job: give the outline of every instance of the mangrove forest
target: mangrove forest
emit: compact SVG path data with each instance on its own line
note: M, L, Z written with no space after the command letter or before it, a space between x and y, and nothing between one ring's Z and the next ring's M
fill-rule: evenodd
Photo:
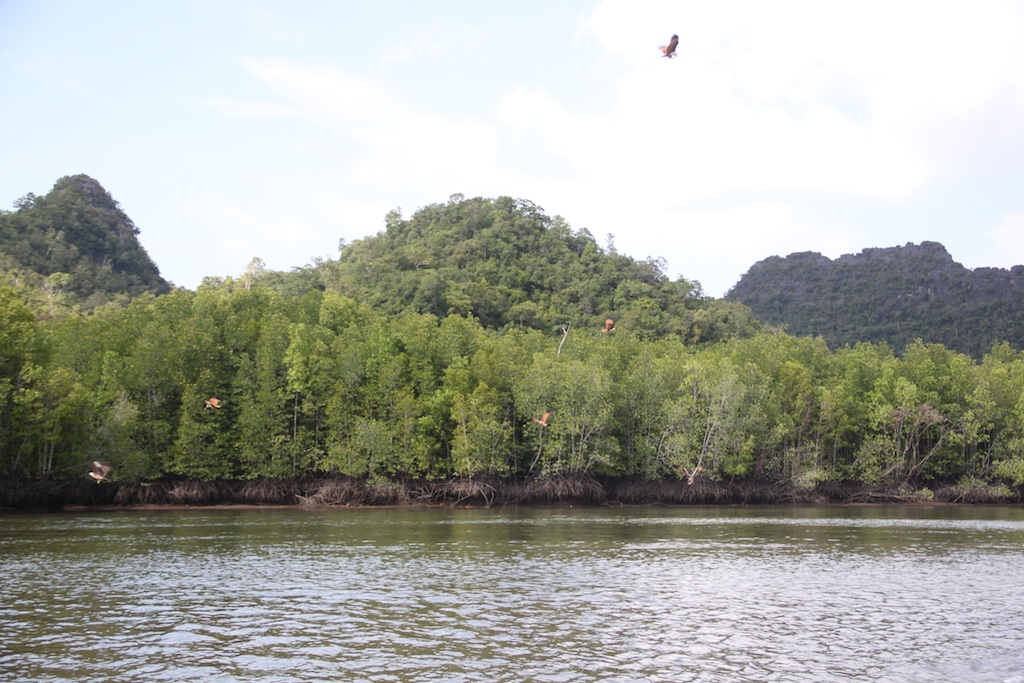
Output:
M19 261L11 247L3 255L0 294L0 469L6 474L0 506L28 504L40 486L69 491L60 501L136 502L215 501L218 484L236 501L340 503L408 499L451 502L741 500L755 484L789 497L808 492L867 490L951 500L1018 500L1024 479L1024 354L1000 341L979 358L919 339L897 350L882 342L857 342L832 349L821 337L795 336L759 323L745 305L704 297L697 282L668 279L659 261L630 259L526 200L453 197L404 217L396 210L385 218L385 230L292 272L268 271L257 258L237 277L208 278L196 291L170 287L150 271L127 217L109 224L122 232L109 244L132 257L115 261L102 254L101 240L74 243L75 223L54 224L60 201L88 202L79 192L92 191L104 206L77 212L90 217L120 210L80 176L57 186L67 197L28 198L0 217L4 245L26 239L65 246L60 262ZM100 482L88 477L95 461L109 466Z

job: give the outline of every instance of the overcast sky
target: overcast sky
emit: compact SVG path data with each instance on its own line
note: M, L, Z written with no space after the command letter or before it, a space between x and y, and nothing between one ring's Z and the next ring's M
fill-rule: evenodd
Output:
M815 250L833 258L868 248L938 240L966 267L1024 265L1024 2L704 0L363 1L181 0L176 2L0 0L0 206L8 208L25 193L45 194L61 176L84 173L101 182L138 226L143 244L167 280L194 289L204 276L238 275L255 256L279 271L307 264L316 256L337 257L340 238L350 242L383 230L385 213L400 206L404 215L453 195L524 198L590 232L599 244L640 259L664 257L668 276L698 280L710 296L722 296L758 259ZM680 37L677 59L661 58L658 49L674 32Z

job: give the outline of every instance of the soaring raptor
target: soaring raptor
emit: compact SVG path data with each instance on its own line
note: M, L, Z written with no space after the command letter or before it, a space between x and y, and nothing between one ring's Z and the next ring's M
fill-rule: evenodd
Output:
M675 58L675 53L679 40L677 35L673 34L668 45L659 48L663 53L663 57Z

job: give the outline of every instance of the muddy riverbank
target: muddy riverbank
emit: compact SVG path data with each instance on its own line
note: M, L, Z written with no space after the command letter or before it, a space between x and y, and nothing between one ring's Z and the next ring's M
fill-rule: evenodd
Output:
M304 506L308 507L422 505L492 507L530 505L687 505L925 503L976 504L1020 504L1022 500L1022 489L981 484L920 488L869 486L854 482L826 482L802 488L786 483L759 481L717 481L699 478L691 485L684 481L559 476L533 479L421 481L376 481L345 477L262 480L200 481L188 480L164 480L136 483L105 482L97 484L90 480L27 482L9 481L0 486L0 508L7 511L102 506L209 506L213 505Z

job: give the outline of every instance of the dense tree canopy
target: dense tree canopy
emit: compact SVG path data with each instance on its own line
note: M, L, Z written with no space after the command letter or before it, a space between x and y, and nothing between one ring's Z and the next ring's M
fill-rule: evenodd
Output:
M209 279L196 291L151 292L77 312L64 303L64 315L50 315L26 289L0 285L0 467L11 479L81 478L94 458L112 463L111 477L125 482L179 476L195 480L284 478L327 473L357 476L369 481L606 475L649 479L709 476L724 481L753 478L799 486L849 480L898 486L953 482L1024 483L1024 356L1005 343L993 345L980 361L938 344L912 341L899 356L885 343L858 343L831 350L824 339L761 330L745 307L704 298L695 282L667 280L655 262L639 262L598 247L592 238L522 200L452 198L447 204L425 207L407 220L392 212L382 233L345 247L339 260L323 260L289 273L267 271L257 258L240 278Z
M1015 348L1024 349L1024 265L1007 270L995 268L967 269L955 262L941 244L925 241L919 245L867 250L833 260L811 252L771 257L754 265L727 295L727 300L746 303L763 323L782 326L791 334L821 336L834 348L863 341L887 343L900 352L916 339L937 343L980 359L997 342L1008 342Z
M10 476L40 478L75 475L95 457L110 461L121 480L179 475L199 479L282 477L331 472L373 479L584 474L679 478L699 467L713 478L754 477L803 485L829 480L855 480L898 485L969 480L1024 482L1024 356L1002 344L980 362L936 344L913 343L900 358L888 346L864 343L831 352L822 340L767 332L706 345L688 345L671 336L649 340L626 329L609 332L570 328L566 336L517 327L489 331L473 316L406 311L390 316L331 290L286 297L258 284L251 288L222 286L138 298L126 306L105 306L89 316L36 322L10 287L0 291L4 353L0 361L0 465ZM209 397L221 399L221 408L204 407ZM550 412L546 426L533 420Z
M600 247L586 229L574 230L560 217L551 218L532 202L504 197L467 199L455 194L448 203L426 206L404 220L397 209L387 215L385 231L345 246L339 261L324 265L326 286L390 314L408 310L444 317L452 313L476 318L484 328L500 329L511 325L551 332L567 325L599 330L607 318L647 339L671 334L687 342L709 342L755 331L757 324L747 307L703 297L699 283L682 279L672 281L663 274L663 263L653 260L639 261Z
M77 305L86 310L119 297L123 300L148 292L159 294L171 289L137 239L139 231L106 190L95 180L85 175L62 177L47 195L40 197L29 194L17 201L15 212L0 212L0 282L18 287L26 294L38 299L52 312L59 306Z

